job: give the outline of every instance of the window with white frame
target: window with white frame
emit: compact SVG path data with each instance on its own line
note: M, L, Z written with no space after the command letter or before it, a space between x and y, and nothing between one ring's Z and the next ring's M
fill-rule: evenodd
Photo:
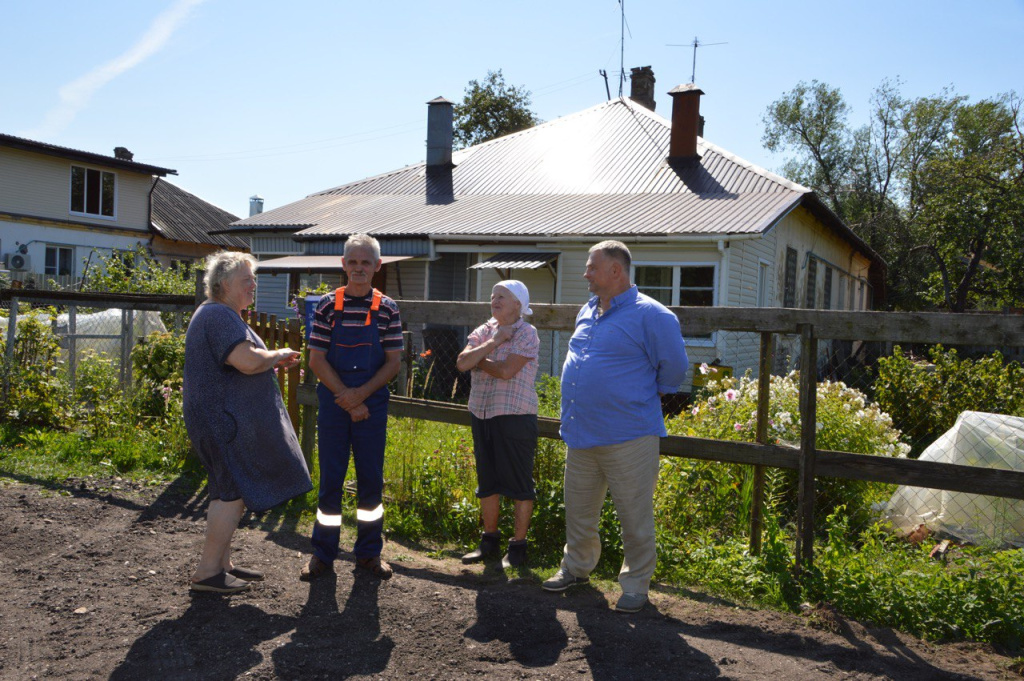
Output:
M667 306L714 306L717 298L717 265L713 264L634 264L634 281L640 291ZM709 341L713 343L713 334L695 336L686 335L687 341Z
M65 246L48 245L45 251L44 274L54 276L65 276L74 274L74 251L73 247Z
M759 263L758 278L757 301L757 307L763 308L769 306L768 288L769 282L769 263L762 261Z
M71 166L70 212L74 213L111 218L115 217L116 191L116 173L80 166Z

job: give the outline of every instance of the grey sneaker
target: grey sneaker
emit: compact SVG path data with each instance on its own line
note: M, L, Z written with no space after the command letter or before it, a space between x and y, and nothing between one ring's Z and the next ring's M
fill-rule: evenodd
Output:
M619 612L632 613L639 612L644 606L648 602L648 598L647 594L631 592L624 592L616 603L615 610Z
M542 588L547 591L552 592L561 592L574 585L589 584L589 577L575 577L562 567L558 572L549 579L542 583Z

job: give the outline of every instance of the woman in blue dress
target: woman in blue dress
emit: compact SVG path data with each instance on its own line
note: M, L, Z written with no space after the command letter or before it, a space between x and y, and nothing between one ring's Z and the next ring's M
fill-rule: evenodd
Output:
M235 566L231 559L231 541L245 508L260 512L313 489L295 432L284 407L274 369L289 369L299 362L300 352L287 348L269 350L241 317L241 312L254 303L256 261L250 254L222 251L208 257L204 282L208 299L195 310L186 334L183 397L184 420L192 445L208 474L209 502L206 537L201 559L191 579L191 590L232 593L248 588L250 582L264 579L257 570Z

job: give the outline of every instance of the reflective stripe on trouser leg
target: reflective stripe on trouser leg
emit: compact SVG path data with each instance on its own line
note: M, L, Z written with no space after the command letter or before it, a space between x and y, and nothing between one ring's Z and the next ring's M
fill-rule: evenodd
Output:
M335 404L331 394L318 385L319 406L318 417L318 454L320 475L317 521L314 526L311 541L315 556L327 563L331 563L338 557L341 526L341 511L345 477L349 463L351 440L351 420L347 413Z
M356 558L367 558L380 555L383 545L383 497L384 479L383 474L387 419L387 399L379 401L367 402L371 415L369 419L353 423L351 434L352 456L357 480L357 537L353 550Z
M356 556L362 558L380 555L383 543L383 521L384 509L383 505L378 503L374 508L369 509L357 508L356 515L357 537L354 552Z

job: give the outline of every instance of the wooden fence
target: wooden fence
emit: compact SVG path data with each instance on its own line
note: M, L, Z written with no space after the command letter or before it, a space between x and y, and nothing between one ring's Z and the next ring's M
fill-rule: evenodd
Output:
M695 308L673 308L688 336L719 331L753 332L760 335L759 384L756 443L750 443L677 436L664 437L660 446L663 455L755 466L751 527L751 551L760 552L763 515L764 470L767 466L798 470L797 567L809 566L813 559L815 481L818 476L923 487L1024 500L1024 472L830 451L817 450L815 428L803 428L799 448L768 444L769 382L777 335L797 336L800 340L800 408L802 424L816 424L817 360L820 340L1024 347L1024 317L1015 315L857 312L762 308ZM472 327L490 316L488 303L398 301L405 324L438 323ZM393 415L469 426L469 413L465 407L399 396L394 396L389 411ZM573 331L578 305L533 305L532 323L539 329ZM541 418L540 436L558 439L559 420ZM315 407L315 396L309 391L299 391L302 402Z
M1024 500L1024 472L830 451L816 449L815 428L803 428L799 448L768 444L767 430L770 371L777 335L800 337L800 411L802 424L816 423L817 349L821 340L1024 347L1024 317L1016 315L858 312L713 307L709 308L672 308L689 336L720 331L754 332L760 335L759 388L756 443L672 436L662 439L662 455L754 466L755 478L751 530L751 550L760 551L764 468L771 467L798 470L797 566L809 565L813 558L815 478L828 477L913 486ZM200 300L182 296L149 296L0 290L0 302L30 301L41 305L77 305L149 310L191 311ZM304 453L310 457L315 436L315 379L304 365L278 374L292 423L300 433ZM442 323L471 327L490 316L488 303L406 301L398 301L405 324ZM466 407L395 395L391 402L391 415L465 425L470 422ZM269 347L303 348L304 332L297 319L281 320L257 313L246 320ZM539 329L572 331L578 305L533 305L532 323ZM541 418L540 436L558 439L558 419ZM411 371L412 355L408 340L403 372Z

